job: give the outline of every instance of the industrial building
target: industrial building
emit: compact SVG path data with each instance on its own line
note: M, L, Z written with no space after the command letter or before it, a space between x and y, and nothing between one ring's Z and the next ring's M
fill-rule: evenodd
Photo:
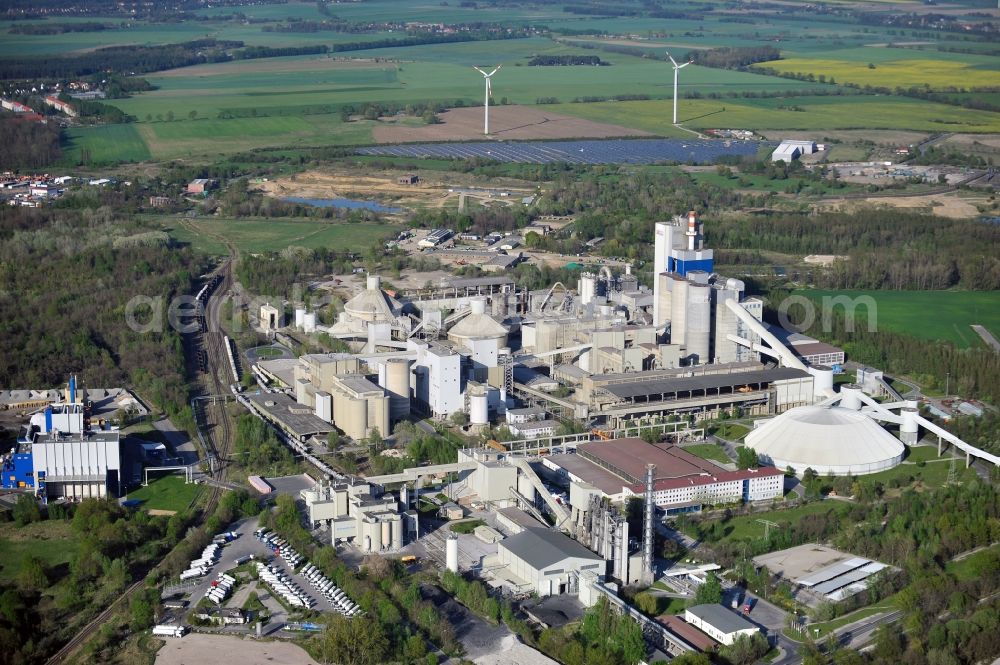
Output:
M566 462L572 455L544 459L543 465L581 483L586 483L612 500L641 496L644 492L648 464L655 466L653 492L653 503L668 510L710 504L767 500L783 494L783 471L773 467L730 471L672 445L654 445L636 437L610 441L579 444L574 463ZM583 517L577 515L578 506L574 503L575 522L579 523ZM608 489L617 488L614 494L603 492L602 486Z
M803 155L813 154L819 147L814 141L804 140L783 140L773 152L771 156L771 161L774 162L782 161L790 163Z
M352 542L362 551L372 553L397 550L417 537L417 513L406 509L405 487L402 504L390 493L381 494L373 493L373 486L352 478L345 482L323 483L301 491L300 496L304 502L309 520L314 525L325 524L329 526L332 544L343 542Z
M753 561L756 566L762 566L775 575L792 583L796 588L796 599L814 608L823 602L839 602L863 591L880 576L895 574L899 569L880 562L815 543L810 543L754 557Z
M499 542L497 558L500 565L506 568L505 573L521 581L539 596L544 596L567 593L572 594L579 593L579 574L584 571L589 571L604 579L605 560L579 543L557 531L532 527Z
M38 495L46 499L62 498L74 500L120 496L124 489L122 446L119 431L94 416L95 406L89 398L90 391L77 388L77 377L71 375L61 402L49 403L31 416L23 436L18 439L17 447L0 461L0 483L4 488L33 490ZM110 391L96 391L105 403L114 403L115 397L107 395ZM44 391L45 398L35 402L48 402L49 393Z
M739 636L751 636L760 631L758 627L738 614L719 604L705 604L692 607L686 609L684 618L687 623L697 628L713 639L725 645L732 645Z

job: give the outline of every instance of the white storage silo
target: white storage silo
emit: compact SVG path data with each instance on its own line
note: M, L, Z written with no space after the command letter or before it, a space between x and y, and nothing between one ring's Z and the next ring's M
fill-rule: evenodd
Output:
M458 541L456 537L450 536L446 541L446 568L453 573L458 573L459 569L458 554Z
M919 425L918 421L919 413L918 409L910 407L906 407L900 410L902 421L899 431L900 439L903 443L910 445L916 444L919 437Z
M596 277L593 273L587 272L583 272L580 277L578 287L581 303L585 305L591 302L594 298L596 294Z
M301 330L304 326L304 321L306 313L305 309L300 307L295 309L294 322L295 328Z
M470 394L470 420L473 425L487 425L489 421L488 414L488 395L484 392Z
M685 341L687 355L695 358L698 364L710 363L711 309L710 294L711 288L706 284L689 283L687 289L687 301Z
M830 367L823 365L815 365L807 368L808 373L812 375L814 379L814 395L817 397L826 397L833 394L833 371Z
M862 405L861 396L862 392L861 387L857 384L843 384L840 389L841 398L840 407L855 411L860 410Z
M395 549L399 549L404 545L403 534L403 519L399 518L394 520L391 522L392 532L392 547Z
M391 358L386 361L384 372L385 377L383 386L389 394L390 400L390 420L394 422L407 418L410 412L410 360L403 358Z
M316 326L316 314L313 312L308 312L304 314L303 320L303 324L302 328L305 333L311 333L315 332Z
M389 521L381 521L381 538L382 548L386 549L390 549L393 547L391 530L391 525Z

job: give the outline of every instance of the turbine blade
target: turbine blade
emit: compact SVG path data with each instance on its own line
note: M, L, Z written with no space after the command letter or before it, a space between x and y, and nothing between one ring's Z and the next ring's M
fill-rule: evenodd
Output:
M683 68L693 63L691 62L687 62L683 64L678 66L677 65L677 69Z
M676 69L677 65L678 66L676 62L671 55L670 56L669 52L666 53L670 61Z
M491 80L488 76L486 79L486 88L487 96L491 96Z
M498 65L494 70L490 72L489 76L491 76L495 74L502 66L502 64L500 65Z
M473 66L473 68L484 76L488 76L485 71L476 66Z

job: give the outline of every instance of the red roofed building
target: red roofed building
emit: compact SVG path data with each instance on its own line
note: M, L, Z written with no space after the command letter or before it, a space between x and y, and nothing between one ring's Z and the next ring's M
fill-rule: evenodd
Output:
M660 506L695 505L703 503L722 503L766 500L783 495L784 473L775 467L765 467L728 471L718 465L671 445L655 445L638 438L628 438L604 442L595 442L578 445L577 455L623 479L623 498L644 494L646 467L649 463L655 465L653 489L655 503Z

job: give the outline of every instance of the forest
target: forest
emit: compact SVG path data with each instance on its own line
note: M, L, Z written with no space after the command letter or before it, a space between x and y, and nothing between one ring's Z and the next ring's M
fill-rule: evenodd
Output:
M687 56L692 63L709 67L732 69L739 69L758 62L771 61L781 59L780 50L773 46L762 46L760 47L729 47L690 51Z
M190 249L172 247L164 234L104 207L76 209L52 207L36 209L2 206L0 210L0 334L6 341L6 351L0 358L0 385L13 388L46 388L61 385L69 373L76 373L91 387L133 386L140 396L168 412L181 427L191 424L181 337L165 322L166 304L175 296L193 292L194 278L206 270L205 258L195 256ZM137 323L163 323L161 331L135 332L126 322L126 305L135 295L163 299L160 321L155 312L141 307L135 310Z
M45 124L18 119L4 114L0 114L0 143L4 148L0 155L0 168L7 170L32 169L41 168L58 161L62 154L60 143L60 128L54 124Z
M896 566L901 570L895 576L884 576L865 593L865 602L877 603L893 595L905 615L902 623L905 633L894 627L881 631L867 660L851 660L850 663L946 663L970 665L995 656L1000 650L1000 603L992 596L1000 584L1000 556L990 556L976 566L976 575L959 578L945 570L945 564L956 555L997 541L1000 536L1000 494L992 484L975 481L930 491L905 490L901 493L871 494L869 500L833 505L825 512L794 521L782 520L780 510L770 516L780 526L761 539L725 540L729 518L703 520L680 517L677 526L707 543L720 563L736 566L752 589L765 580L773 584L772 603L790 597L790 584L742 563L744 558L809 542L829 542L840 549ZM827 603L814 609L815 620L828 620L860 603L837 606ZM805 662L814 664L830 662L807 647ZM870 484L863 477L855 483ZM990 599L978 605L979 598Z
M529 60L528 66L609 66L611 64L597 56L571 55L537 55Z

